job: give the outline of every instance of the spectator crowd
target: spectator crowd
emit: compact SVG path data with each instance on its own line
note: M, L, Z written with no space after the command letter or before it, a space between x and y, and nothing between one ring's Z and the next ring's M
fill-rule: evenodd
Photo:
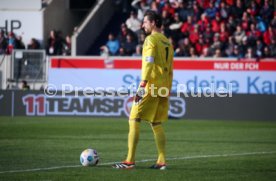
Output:
M272 0L179 0L134 0L132 3L132 10L127 20L120 26L120 31L116 36L114 32L110 33L106 44L101 47L101 52L107 52L111 55L126 56L140 56L144 40L146 36L141 28L144 13L149 9L156 11L162 16L163 20L162 31L170 40L174 47L175 53L175 57L213 57L249 58L276 58L276 12L274 8Z
M120 32L110 32L106 44L100 47L100 55L127 56L141 56L144 41L146 37L145 32L141 29L144 13L150 9L156 11L161 15L163 20L162 31L169 39L174 47L175 53L175 57L190 57L194 58L201 57L223 57L243 59L252 58L256 59L263 58L276 58L276 11L272 0L174 0L133 0L131 4L132 8L126 21L120 25ZM41 42L34 38L31 39L28 45L25 45L22 40L22 36L16 34L12 32L5 32L0 29L0 54L10 54L13 49L42 49ZM61 32L52 30L49 34L49 38L44 42L44 46L48 55L71 55L71 40L70 36L63 37Z

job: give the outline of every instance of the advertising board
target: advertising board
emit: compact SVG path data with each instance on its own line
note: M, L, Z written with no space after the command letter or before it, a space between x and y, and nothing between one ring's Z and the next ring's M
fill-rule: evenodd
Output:
M125 119L129 116L130 109L134 98L127 95L123 96L99 96L91 94L90 96L68 94L64 95L60 92L58 92L54 95L48 95L43 91L22 91L0 90L0 116L78 116L101 117L121 117ZM276 121L276 114L275 110L276 104L276 95L252 94L235 94L231 97L220 97L216 96L210 97L194 97L189 94L186 96L182 94L179 96L172 94L170 100L169 117L172 119L181 120L185 119L216 120L253 120L262 121L267 120L272 121Z
M174 62L174 75L172 88L172 92L177 92L181 85L185 86L185 92L190 92L193 90L198 90L212 86L216 89L222 87L228 90L230 89L235 94L276 94L276 61L262 62L219 60L214 61L212 60L186 60L176 59ZM107 61L102 58L96 57L94 58L52 58L51 62L51 66L49 70L49 84L55 86L58 90L67 89L83 89L86 87L90 87L94 88L101 87L105 88L110 87L117 89L122 87L127 88L139 85L140 79L141 60L136 58L115 58L111 61Z

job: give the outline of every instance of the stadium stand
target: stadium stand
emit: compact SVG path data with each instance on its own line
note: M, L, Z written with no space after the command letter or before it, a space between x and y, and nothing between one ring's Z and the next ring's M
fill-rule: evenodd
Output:
M135 42L136 46L142 46L138 38L145 32L137 31L137 25L141 24L143 15L147 9L153 9L162 15L163 19L163 32L170 39L174 46L176 57L215 57L248 58L276 58L276 12L272 1L268 0L248 0L244 1L238 0L191 0L187 1L179 0L134 0L131 4L132 6L126 21L117 26L122 26L127 25L125 32L132 37ZM116 53L112 52L111 55L130 55L130 53L122 53L130 51L125 49L126 40L121 38L121 32L109 32L116 35L120 45L120 49ZM131 54L138 54L131 49Z
M104 33L97 39L101 39L100 43L91 42L92 45L87 55L101 54L102 46L107 46L108 36L110 33L114 35L114 39L119 41L119 47L115 52L109 49L110 55L131 56L139 55L142 50L144 32L138 29L141 27L143 16L146 10L153 9L162 15L163 19L163 24L162 28L164 33L170 40L174 46L175 52L175 57L225 57L242 59L245 58L276 58L276 13L274 5L271 0L248 0L244 1L238 0L191 0L187 1L179 0L135 0L131 1L117 1L124 7L122 14L116 13L123 18L114 17L111 21L113 21L111 29L107 24L109 32ZM12 49L30 49L45 48L48 55L71 55L71 41L69 35L63 36L60 30L51 33L56 35L56 40L54 41L49 37L40 42L36 41L36 37L30 39L31 45L25 45L21 40L23 35L17 35L13 32L5 32L2 30L0 34L0 54L10 53ZM46 7L49 1L42 1L42 7ZM55 51L51 51L51 47L55 47Z

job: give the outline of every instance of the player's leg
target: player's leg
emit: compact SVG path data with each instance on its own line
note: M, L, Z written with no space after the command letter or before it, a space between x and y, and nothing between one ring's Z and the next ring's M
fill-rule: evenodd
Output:
M141 120L149 120L147 119L153 120L153 119L155 115L156 109L154 109L155 105L157 105L159 104L154 102L152 96L146 95L139 104L133 104L130 115L129 122L129 126L128 145L128 153L126 161L129 162L135 162L135 156L136 148L138 143L140 130L140 124Z
M112 166L113 168L122 169L129 169L134 168L135 164L135 154L137 145L139 140L140 130L140 124L141 120L139 119L130 119L129 122L129 126L128 143L128 152L126 160L120 163L117 163Z
M161 122L156 122L151 124L154 135L154 137L156 145L158 152L158 156L156 164L151 167L152 168L161 169L165 169L166 167L166 153L165 149L166 143L166 138L164 130L162 125Z
M137 145L139 140L140 130L140 124L141 120L138 118L139 119L135 119L129 120L129 126L128 143L128 152L126 160L126 162L134 163L135 161L135 154Z
M135 161L135 156L136 148L138 143L140 131L140 124L141 120L153 119L154 118L154 114L148 114L151 113L150 105L151 107L151 97L147 95L148 96L143 97L140 103L138 104L133 104L132 107L129 119L129 126L128 145L128 154L126 160L127 162L134 163Z
M132 106L130 115L129 120L129 125L128 146L128 154L126 160L126 161L114 165L113 167L116 168L133 168L134 166L135 160L135 156L136 148L138 143L140 130L140 122L141 120L145 120L151 122L154 120L155 114L157 109L158 103L159 100L150 96L150 94L149 94L145 96L139 104L133 104Z
M150 168L158 169L162 169L160 170L166 169L166 148L165 150L166 142L166 138L164 130L162 124L162 122L166 121L168 119L169 99L165 97L159 97L159 102L158 106L154 120L151 124L152 129L153 131L157 149L158 151L158 157L156 163Z

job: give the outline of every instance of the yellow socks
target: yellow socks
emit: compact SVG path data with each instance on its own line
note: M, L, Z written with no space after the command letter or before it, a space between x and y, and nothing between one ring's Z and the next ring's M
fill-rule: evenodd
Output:
M135 162L135 153L139 138L140 130L140 122L132 120L129 121L129 126L128 143L128 153L126 161L129 162Z
M158 152L158 157L157 164L164 164L166 163L165 158L165 149L166 139L165 134L163 128L161 124L153 126L152 125L152 129L154 133L154 136Z
M128 144L128 152L126 162L135 162L135 156L136 148L138 143L140 132L140 122L131 120L130 122L129 120L129 125ZM157 164L164 164L166 163L165 158L165 147L166 141L165 134L163 128L161 124L153 126L152 127L152 128L154 135L155 140L158 152L158 155Z

